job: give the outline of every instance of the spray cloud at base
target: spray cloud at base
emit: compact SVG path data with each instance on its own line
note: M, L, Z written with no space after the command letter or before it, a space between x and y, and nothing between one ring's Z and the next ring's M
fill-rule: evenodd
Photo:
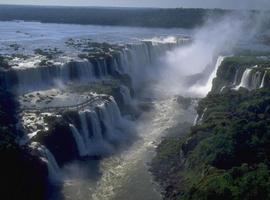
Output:
M159 81L157 85L158 91L166 91L168 95L175 95L179 94L187 96L197 96L201 97L206 95L211 89L213 79L217 70L215 67L217 63L221 64L219 56L228 56L233 54L234 49L243 41L247 41L252 39L258 31L263 23L261 19L265 19L265 15L260 13L253 16L245 13L233 14L227 15L217 20L209 19L206 21L205 25L194 30L190 43L186 44L166 53L160 60L159 77Z

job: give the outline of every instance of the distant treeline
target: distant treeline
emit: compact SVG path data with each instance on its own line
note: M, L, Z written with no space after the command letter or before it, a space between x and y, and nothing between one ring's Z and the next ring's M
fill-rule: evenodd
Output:
M174 9L130 8L112 8L90 7L65 7L33 6L16 6L2 5L0 8L0 21L14 20L37 21L48 23L64 23L81 24L104 25L134 26L147 27L151 27L174 28L178 27L185 28L192 28L202 24L207 17L212 16L218 17L223 15L229 11L217 9L188 9L178 8Z

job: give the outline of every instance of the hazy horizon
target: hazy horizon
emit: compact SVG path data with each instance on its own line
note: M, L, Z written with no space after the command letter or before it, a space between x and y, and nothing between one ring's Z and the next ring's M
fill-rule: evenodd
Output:
M270 9L270 0L236 0L238 1L232 0L228 0L225 2L222 0L203 0L205 1L199 0L166 0L168 1L160 0L142 0L138 1L132 0L103 0L102 2L99 0L69 0L65 1L57 0L56 1L50 0L10 0L8 1L4 0L0 0L0 5L33 5L56 6L84 6L107 7L144 7L151 8L149 7L158 8L156 7L163 8L177 8L181 7L186 8L212 8L235 9Z

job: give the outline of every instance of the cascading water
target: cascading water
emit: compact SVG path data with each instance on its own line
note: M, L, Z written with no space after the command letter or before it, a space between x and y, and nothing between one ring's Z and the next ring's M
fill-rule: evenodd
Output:
M130 91L126 86L122 85L120 87L120 92L121 94L125 105L132 105L132 99L130 93Z
M91 62L86 60L80 61L74 61L64 64L59 64L48 67L44 66L13 69L5 72L4 78L6 83L11 89L15 89L20 93L25 93L31 91L36 91L50 87L58 87L60 84L65 85L70 82L89 83L90 81L105 78L110 78L115 75L122 74L126 74L130 75L132 81L137 83L141 80L142 72L155 63L158 58L181 43L169 44L164 44L148 42L142 42L141 44L127 45L127 47L121 50L119 54L114 54L110 62L102 58L98 58ZM118 107L113 98L109 100L104 98L104 103L82 108L77 112L73 112L67 118L63 117L63 120L67 120L71 133L70 142L75 145L80 158L91 156L107 156L117 152L122 147L128 146L135 137L134 133L135 129L132 122L122 117ZM55 177L60 177L61 172L54 157L45 146L36 147L42 160L47 163L50 176L53 182ZM124 105L132 105L133 101L129 89L122 85L120 88L120 93L123 99ZM143 145L135 159L143 152L147 152L147 143L153 140L149 137L147 141L143 141ZM161 129L168 128L167 123L167 117L161 113L163 121ZM78 155L75 152L72 158L76 159ZM155 130L155 133L161 134L161 130ZM65 165L70 160L61 162ZM62 158L55 154L56 159ZM171 103L176 104L176 101L171 101ZM29 76L33 76L33 79L29 79ZM159 124L158 119L155 123ZM149 173L146 169L145 173ZM175 110L170 109L170 112ZM72 154L74 149L72 148Z
M218 69L219 67L222 63L225 57L221 56L219 56L216 63L213 71L210 75L205 85L201 86L202 85L197 85L193 86L189 89L190 91L191 92L196 94L200 96L204 96L209 92L211 91L213 81L217 74Z
M208 108L205 108L201 116L197 115L194 122L194 125L198 125L202 122L205 115L205 113L206 113Z
M163 55L169 50L183 43L167 44L154 44L151 42L143 42L140 44L127 45L127 47L119 51L119 54L111 56L111 61L107 63L105 58L97 58L91 61L85 60L69 61L63 64L54 64L39 66L33 64L29 66L30 63L22 64L9 70L4 71L0 82L4 83L8 90L15 90L19 93L23 93L30 92L57 86L60 82L64 84L71 82L77 82L82 83L104 78L116 74L129 74L135 82L138 81L141 74L142 67L149 66L154 63Z
M105 126L104 134L104 138L112 143L117 143L120 138L121 138L121 134L119 130L121 127L122 121L121 123L122 118L119 110L114 100L112 102L100 106L98 112L100 119L103 123Z
M77 146L78 151L80 156L82 157L87 155L87 149L86 147L83 139L76 127L72 124L70 124L70 128L72 132L73 136Z
M32 143L31 143L30 147L34 150L38 151L40 157L42 161L44 161L47 165L48 169L49 177L52 182L52 183L56 183L56 184L60 182L62 178L61 172L59 167L54 157L50 151L44 146L38 143L34 142Z
M128 45L121 53L120 59L121 59L120 63L123 65L120 69L126 69L121 72L128 74L132 77L133 86L138 90L139 84L146 74L149 75L148 71L153 73L151 66L154 66L159 60L159 59L169 51L181 45L183 45L184 42L182 40L174 43L157 43L150 41L145 41L139 44Z
M241 81L239 85L234 88L235 89L237 90L241 88L241 87L245 88L249 90L257 89L258 88L262 88L264 84L267 72L266 70L262 78L262 73L259 71L254 71L258 69L258 65L255 66L251 68L247 68L244 72L241 78Z
M241 87L245 88L250 89L250 78L252 73L252 69L251 68L247 68L244 72L242 76L241 81L239 85L234 88L237 90L241 88Z
M95 74L93 65L88 61L82 61L84 62L79 62L81 63L77 66L78 68L78 74L79 80L88 82L89 80L90 78L90 80L95 78Z
M263 88L264 86L267 73L267 71L265 71L260 85L260 88Z
M238 85L237 84L238 78L240 71L238 68L235 74L233 85L234 86Z
M259 88L262 81L261 72L258 71L256 72L252 75L251 84L251 89L254 89Z
M197 125L198 119L199 119L199 115L197 114L194 120L193 125L193 126Z
M226 87L227 86L223 86L220 90L220 92L223 92Z
M122 142L126 139L128 139L129 134L129 129L123 125L127 122L121 115L117 105L115 101L111 98L109 102L105 102L94 109L85 109L79 112L79 117L80 125L74 124L70 124L71 131L75 140L80 157L89 156L101 156L110 154L114 153L114 145ZM122 133L124 129L127 132Z
M212 83L217 74L218 69L222 62L223 62L224 58L225 57L219 56L216 63L214 70L211 74L205 86L205 90L206 88L208 93L210 91L212 87Z
M167 129L176 125L179 121L192 122L195 113L186 112L180 108L175 98L170 98L162 101L155 101L153 110L151 112L143 114L137 123L136 129L139 136L138 140L128 149L110 157L103 159L100 163L100 169L102 174L98 181L92 179L88 179L84 176L80 177L80 181L74 181L68 180L68 183L64 185L63 192L65 196L74 199L109 200L128 199L132 200L138 199L161 200L160 189L157 185L153 184L153 180L148 167L147 163L150 162L154 154L156 145L160 140L163 135L162 135ZM112 108L111 112L115 112ZM112 124L114 119L111 119ZM104 118L109 118L108 116Z
M95 79L96 75L94 73L94 67L90 62L86 61L76 62L72 62L60 65L32 67L24 68L13 69L9 71L5 72L5 82L8 87L7 89L16 91L19 93L23 93L45 89L55 86L58 86L58 83L63 82L61 83L76 82L88 82L91 80Z

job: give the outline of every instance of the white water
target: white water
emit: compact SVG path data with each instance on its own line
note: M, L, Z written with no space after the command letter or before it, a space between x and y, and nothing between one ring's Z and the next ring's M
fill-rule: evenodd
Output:
M90 116L92 126L93 136L94 139L91 139L97 141L95 142L102 140L103 136L102 138L102 133L101 128L100 121L96 112L92 112L88 113L92 116Z
M46 162L48 169L49 177L52 182L52 183L56 183L56 184L60 182L62 178L62 175L59 167L54 157L50 151L44 146L38 143L34 142L29 146L33 149L36 150L37 150L42 161Z
M196 121L196 125L201 124L205 115L205 113L206 113L208 108L205 108L201 116L199 117L198 115L198 120Z
M190 34L190 30L180 29L156 29L138 28L82 25L56 24L33 22L14 21L12 22L0 22L0 26L6 28L0 29L0 52L3 54L19 53L9 46L15 43L20 46L20 53L32 56L34 49L41 48L57 48L64 52L58 59L52 61L53 65L52 67L37 66L40 61L41 56L32 57L25 60L13 61L19 66L14 66L15 73L9 73L0 81L9 89L16 89L17 92L24 93L61 86L74 81L81 83L92 81L98 78L105 78L111 75L108 71L104 59L98 59L97 67L85 60L78 59L77 56L81 51L66 45L66 41L71 38L75 39L91 39L96 42L107 42L121 44L127 46L120 53L120 59L113 58L112 71L122 74L129 74L133 76L133 82L138 83L143 77L142 72L144 68L158 60L160 56L177 46L182 45L186 40L186 33ZM74 68L78 77L71 78L71 69L73 64L77 65ZM72 60L76 61L72 64L68 63Z
M260 88L263 88L264 86L265 80L267 73L267 71L265 71L265 72L262 79L260 86Z
M116 103L112 97L109 102L107 101L93 109L85 109L79 112L80 126L76 124L70 124L71 131L75 140L80 157L89 156L99 156L110 155L116 152L115 145L117 145L125 142L132 138L132 122L125 119L121 116L119 109ZM101 123L105 124L104 125L103 131ZM91 126L88 125L91 124Z
M174 98L170 98L163 101L159 101L155 102L154 110L144 115L140 118L136 127L137 131L141 137L127 150L101 161L100 166L102 175L99 178L98 182L84 177L74 178L65 180L63 191L67 199L79 199L83 200L87 199L92 200L117 200L121 199L130 200L136 200L140 199L149 200L161 200L160 192L160 188L153 183L151 174L148 171L148 167L147 163L150 162L154 154L156 145L162 136L166 129L172 127L181 121L187 121L192 122L194 116L181 110L181 109Z
M22 66L20 67L22 68L14 69L15 73L11 72L6 72L5 77L5 84L7 87L9 89L17 91L19 93L23 93L41 90L59 86L59 82L64 85L70 82L74 82L87 83L94 80L98 76L94 72L94 66L90 62L86 61L77 61L75 62L69 62L61 64L57 64L53 66L32 66L28 67ZM77 73L77 77L73 77L74 71L78 72ZM102 76L106 76L108 74L99 74ZM16 80L18 81L14 80L14 76Z
M249 83L252 70L251 68L247 68L244 72L242 76L241 81L239 85L234 88L237 90L241 88L241 87L245 88L250 89L250 85Z
M73 136L77 146L77 150L78 150L80 156L82 157L87 155L87 151L86 147L84 143L84 141L76 127L72 124L70 124L70 128L72 132Z
M240 89L242 87L248 89L248 90L252 90L264 87L265 81L267 74L267 69L264 73L262 77L262 72L259 71L253 72L254 69L255 71L258 66L257 65L251 68L247 68L242 75L240 84L237 86L233 88L237 90Z
M182 42L171 44L170 43L166 44L162 43L158 44L148 43L143 42L141 43L129 45L120 52L119 62L117 63L118 57L112 57L113 66L108 66L104 58L97 59L97 64L92 63L89 61L76 58L76 61L70 61L72 58L66 58L66 60L61 63L57 62L52 64L52 66L39 66L34 64L31 57L28 61L20 61L19 66L13 67L12 71L5 72L3 80L0 80L2 82L6 85L7 89L15 90L19 93L25 93L59 86L74 82L81 83L88 83L100 79L110 78L112 76L117 72L121 74L129 74L132 78L133 83L136 87L148 72L154 70L149 66L152 66L160 60L158 59L168 51L182 44ZM35 57L37 60L41 58ZM109 67L111 71L107 71Z
M224 92L223 91L226 87L227 86L223 86L220 90L220 92Z
M208 92L210 92L212 88L212 84L214 79L216 78L218 69L219 67L222 63L225 57L221 56L219 56L217 60L213 71L210 75L205 85L197 85L193 86L189 89L191 93L197 94L198 95L202 97L208 94Z
M254 73L251 80L251 89L256 89L260 87L262 81L261 72L257 71L256 73L255 71L255 75Z
M193 125L193 126L197 125L198 119L199 119L199 115L197 114L194 120Z
M130 93L130 91L126 86L122 85L121 84L120 91L121 94L125 105L132 105L133 100L132 99Z
M238 69L237 69L234 79L233 86L236 86L239 74L240 70Z

